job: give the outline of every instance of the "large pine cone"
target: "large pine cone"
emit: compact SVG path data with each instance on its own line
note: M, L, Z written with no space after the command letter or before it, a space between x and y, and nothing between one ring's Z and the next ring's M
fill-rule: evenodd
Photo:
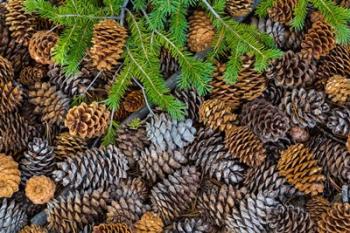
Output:
M209 48L210 47L215 35L215 30L209 17L205 11L201 10L195 10L191 16L189 18L189 26L188 41L188 45L189 49L193 52L199 52Z
M308 200L308 201L306 204L306 208L310 216L314 223L318 223L322 218L322 215L327 212L327 211L330 207L330 205L329 201L322 196L315 196Z
M348 136L350 132L350 109L346 108L336 108L332 110L331 114L328 118L327 123L327 127L331 130L333 134L344 137Z
M196 198L197 191L200 186L200 173L196 171L195 167L186 166L172 174L168 176L169 177L158 183L152 188L151 193L151 198L153 209L157 211L160 215L164 222L168 222L178 217L191 206L191 205Z
M29 226L30 225L26 226L20 231L18 232L21 233L48 233L48 230L45 228L38 225L31 225Z
M45 204L49 202L54 196L56 189L56 185L49 177L43 176L33 176L26 182L25 191L26 197L35 204L37 205L41 204Z
M14 72L12 64L9 60L1 56L0 57L0 83L4 84L8 82L12 82L14 78Z
M13 111L16 110L21 103L23 98L23 92L20 86L16 85L15 86L13 82L9 82L5 84L0 83L0 112L1 114L5 114Z
M326 84L325 88L325 92L330 100L334 103L341 105L343 105L350 101L350 80L345 77L339 75L335 75L335 76L329 78Z
M248 15L253 9L253 5L254 1L250 0L230 0L226 1L226 11L233 17L239 17Z
M321 233L344 233L348 231L349 230L350 220L350 204L348 203L334 203L331 208L329 208L327 212L322 215L322 219L318 222L318 232Z
M57 170L53 171L53 176L56 182L60 182L65 186L85 189L92 188L96 188L112 184L119 180L127 177L126 171L128 170L128 165L127 160L123 154L114 146L109 146L106 148L100 148L102 149L93 148L77 154L76 156L67 158L65 161L57 163Z
M54 62L52 56L52 51L58 40L58 36L55 32L49 31L37 31L30 39L28 48L31 56L37 63L44 64L53 64Z
M156 213L152 212L148 212L144 213L140 220L135 224L135 232L138 233L163 233L163 229L164 225L162 219Z
M42 115L41 121L50 124L48 125L60 124L62 123L68 110L69 106L70 99L60 91L56 89L56 87L46 82L40 83L42 82L36 82L34 86L32 86L28 94L29 96L29 102L36 106L35 107L34 112Z
M271 141L273 142L285 137L286 137L286 134L290 127L290 123L288 117L281 111L279 109L268 102L262 99L258 99L244 105L240 117L242 124L247 126L263 141Z
M316 64L313 62L309 62L302 59L299 54L294 53L293 51L289 50L284 55L282 58L274 60L270 65L266 73L266 77L269 79L273 79L277 86L281 86L285 88L289 88L305 86L310 86L314 80L315 76L316 68Z
M198 94L196 90L194 89L190 89L188 90L175 90L174 92L174 96L181 101L186 105L186 116L191 119L195 122L199 122L199 109L200 105L204 102L204 98Z
M288 92L286 92L279 107L283 111L288 115L290 119L292 124L304 128L308 127L311 128L315 127L317 123L325 123L327 117L326 113L327 114L330 109L329 105L326 102L325 94L322 92L318 92L312 89L310 90L306 90L303 88L298 89L294 89Z
M46 76L47 70L46 66L45 66L37 64L33 66L27 66L22 69L21 70L19 77L19 82L22 84L30 86L35 84L35 83L40 81Z
M186 218L179 221L174 222L171 226L171 227L166 230L165 233L212 233L214 229L212 227L209 223L201 219L191 218Z
M78 136L82 138L90 138L95 137L102 136L107 128L110 116L110 112L104 104L100 104L96 102L89 104L83 103L70 109L67 114L65 121L65 126L69 128L69 133L73 136Z
M1 202L0 209L0 232L3 233L13 233L18 232L21 228L25 226L27 222L27 216L24 209L23 209L21 205L17 204L14 200L11 201L7 199L3 199Z
M293 15L294 9L297 3L297 0L276 0L278 1L274 1L273 7L268 11L269 16L273 21L285 24L289 24L293 18Z
M48 224L49 229L59 232L71 233L78 232L84 228L84 226L90 224L96 220L100 219L103 214L103 210L108 206L106 202L110 199L108 192L104 192L100 190L96 190L92 192L88 192L80 193L76 191L75 193L69 192L67 196L61 196L54 200L48 203L47 208L48 220L49 226Z
M64 132L57 135L55 140L54 149L54 153L57 159L60 160L66 159L66 158L74 156L80 152L83 152L88 148L87 143L85 140L79 137L73 136L66 132Z
M21 178L21 173L19 169L18 168L18 163L14 161L12 157L4 154L0 154L0 198L10 198L13 194L19 190L19 186Z
M108 224L101 224L93 227L93 229L92 233L133 233L128 225L129 224L121 223L110 223Z
M92 40L93 45L90 50L92 60L95 67L100 71L108 71L112 69L114 65L116 65L122 54L128 36L126 29L113 20L108 19L100 22L95 25Z

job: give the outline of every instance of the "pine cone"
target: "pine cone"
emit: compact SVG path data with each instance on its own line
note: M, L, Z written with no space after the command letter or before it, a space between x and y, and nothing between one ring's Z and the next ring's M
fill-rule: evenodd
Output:
M245 125L250 128L263 142L270 141L274 142L281 138L285 138L286 134L290 127L290 122L286 115L276 107L266 101L262 99L258 99L244 105L240 116L241 122L244 126Z
M112 184L109 188L110 193L112 194L112 198L115 200L121 199L119 198L123 197L131 197L135 199L138 199L142 201L146 200L148 197L148 191L145 182L140 178L129 179L125 179L116 184Z
M204 98L198 94L196 90L194 89L191 89L187 90L175 90L174 92L174 96L185 104L187 109L186 116L187 117L191 119L195 122L199 122L199 111L200 105L204 102Z
M312 197L306 204L307 211L309 212L310 216L314 223L318 223L322 218L323 213L326 213L329 208L330 208L330 204L329 201L322 196L314 196L316 197Z
M140 220L135 224L135 232L138 233L162 233L164 225L162 219L156 213L152 212L147 212L145 213L144 213Z
M297 0L277 0L279 1L274 1L273 6L272 8L268 10L269 19L270 17L273 21L288 25L290 23L293 18L293 15L294 9L297 3Z
M310 139L310 135L307 129L298 127L292 127L289 132L291 138L294 142L298 143L302 143L306 142Z
M333 134L338 135L343 137L347 137L349 135L350 131L350 109L346 108L333 108L331 114L328 118L327 123L327 127L331 130Z
M37 63L44 64L53 64L54 62L52 56L52 51L58 40L58 36L55 32L49 31L38 31L30 38L29 43L28 49L31 56Z
M23 99L23 92L20 86L16 85L15 86L12 82L4 83L4 84L0 82L0 113L2 114L6 114L6 113L15 111L21 103Z
M127 31L124 27L120 25L114 20L107 19L100 22L95 25L92 40L93 45L90 50L92 60L95 67L100 71L106 71L111 70L114 65L116 65L122 54L128 36Z
M348 135L346 143L346 147L349 153L350 151L350 135Z
M341 105L343 105L350 101L350 81L345 77L337 75L333 76L334 77L329 78L325 87L325 92L328 96L330 100L334 103Z
M324 188L324 184L325 178L322 174L322 168L317 165L317 160L315 160L313 154L309 150L309 149L302 144L297 144L289 147L283 151L277 165L280 173L283 176L287 179L289 183L293 185L300 191L313 196L323 192Z
M40 65L36 64L38 65L31 66L27 66L23 68L20 72L19 78L19 82L22 84L30 86L35 84L35 82L40 82L46 75L47 71L45 66Z
M158 183L152 188L151 193L151 198L153 209L159 213L161 217L164 222L168 222L178 217L185 211L190 208L191 205L195 199L197 191L200 185L200 173L196 171L195 167L186 166L172 174L168 176L169 177Z
M157 115L154 115L146 125L147 136L152 143L157 149L161 151L170 150L180 149L188 145L193 141L195 137L196 130L193 126L192 120L188 119L184 121L179 121L172 119L166 114L162 113Z
M205 11L201 10L195 10L189 18L188 41L188 46L191 52L200 52L205 50L209 48L210 47L215 35L215 30L209 17Z
M21 233L48 233L47 229L42 227L38 225L33 225L29 226L30 225L26 226L20 231L18 232Z
M23 182L29 179L30 177L35 176L44 175L49 176L53 170L55 165L55 155L53 152L53 147L49 146L48 141L40 138L34 138L32 142L28 144L28 151L24 152L24 156L20 162L20 167L22 172Z
M135 112L141 109L145 104L145 100L143 94L141 90L136 90L129 92L124 98L122 104L125 110L131 113Z
M85 140L75 136L71 136L69 133L65 132L64 133L60 133L58 136L57 134L54 147L54 153L56 157L60 160L66 159L66 158L74 156L80 152L84 152L88 148L87 143Z
M321 233L344 233L349 231L350 219L350 204L348 203L335 203L328 210L326 213L322 215L322 219L318 222L318 232Z
M165 233L194 233L192 232L199 233L212 233L214 229L213 229L209 223L204 221L201 219L189 218L185 218L185 219L178 221L174 222L169 229L166 230Z
M303 88L298 89L294 89L290 91L286 92L279 107L283 111L290 117L291 123L297 126L304 128L308 127L311 128L315 127L317 123L325 123L327 113L330 109L328 105L325 100L325 94L322 92L318 92L312 89L310 90L306 90Z
M3 199L1 202L0 209L0 232L3 233L11 233L18 232L21 228L25 226L27 221L27 216L23 208L13 200L11 201L7 199Z
M89 149L83 152L79 152L77 156L67 158L65 161L57 163L57 169L52 173L53 177L56 182L61 182L64 186L68 186L74 188L80 188L84 189L101 187L105 185L113 184L114 182L127 177L126 171L128 170L127 160L115 146L108 146L108 147L99 149L95 148Z
M40 83L42 82L36 82L34 86L32 86L28 94L29 96L29 102L35 105L34 113L41 113L42 116L41 121L47 123L50 125L59 124L63 121L66 114L68 110L69 106L70 99L55 87L46 82Z
M49 202L54 196L55 191L56 189L56 185L49 177L43 176L33 176L26 182L25 191L27 198L33 202L35 204L44 204Z
M108 192L104 192L100 190L96 190L92 192L79 193L76 191L75 193L69 192L67 196L61 196L54 200L48 203L47 207L48 221L48 225L49 229L59 232L71 233L76 232L83 229L85 225L89 224L100 218L103 214L103 210L106 209L107 202L110 198Z
M285 90L284 88L277 86L276 85L274 81L270 81L267 88L263 93L263 98L274 105L278 106L280 103L283 96L284 96Z
M244 180L245 172L245 168L238 162L234 160L224 159L218 160L220 159L213 159L212 163L208 164L207 165L202 167L202 172L203 175L207 175L211 178L215 178L216 180L224 183L233 185L239 183Z
M169 78L172 75L179 71L179 66L178 62L171 54L166 48L162 47L160 51L160 70L162 74L163 74L165 78Z
M119 223L115 224L111 223L113 224L101 224L97 226L94 226L93 231L92 233L132 233L132 232L128 225L124 223Z
M255 3L251 0L230 0L226 1L226 11L233 17L242 17L248 15L253 9L253 3Z
M313 62L309 62L302 59L300 55L293 52L294 51L288 50L282 58L274 60L270 65L266 72L266 77L269 79L273 79L277 86L281 86L285 88L289 88L305 86L310 86L314 80L315 76L316 68L316 64Z
M9 0L7 6L6 5L8 12L6 15L6 25L8 25L9 29L11 32L11 36L15 39L17 43L26 46L28 45L30 39L34 33L36 29L35 28L36 18L31 14L26 12L25 8L24 7L24 1L22 0Z
M1 56L0 57L0 83L3 84L10 82L12 82L14 79L14 71L12 65L12 63L7 59Z
M20 176L21 174L20 170L18 168L18 163L14 161L12 157L4 154L0 154L0 198L10 198L13 194L19 190L19 186L21 178Z

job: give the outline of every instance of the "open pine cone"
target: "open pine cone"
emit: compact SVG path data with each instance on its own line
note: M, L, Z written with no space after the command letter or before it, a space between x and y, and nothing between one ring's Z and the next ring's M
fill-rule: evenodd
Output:
M327 211L326 213L322 214L322 218L318 223L318 232L321 233L344 233L348 231L349 230L350 220L350 204L348 203L334 203Z
M248 15L252 10L253 2L254 4L253 0L229 0L227 1L226 2L226 10L231 16L235 17L239 17Z
M31 56L37 63L44 64L53 64L54 62L52 58L52 50L56 44L58 40L58 36L55 32L47 31L38 31L30 39L28 48Z
M156 213L152 212L147 212L145 213L144 213L140 220L135 224L135 232L138 233L162 233L164 225L162 219Z
M13 194L19 190L19 186L21 178L20 176L21 174L19 169L18 168L18 163L14 161L12 157L4 154L0 154L0 198L10 198Z

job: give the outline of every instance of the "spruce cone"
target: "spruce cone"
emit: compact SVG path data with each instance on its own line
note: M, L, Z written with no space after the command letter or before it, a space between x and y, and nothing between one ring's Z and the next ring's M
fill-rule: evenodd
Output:
M168 176L169 177L158 183L152 188L151 193L151 198L153 209L159 213L161 217L164 222L168 222L178 217L185 211L190 208L191 205L196 198L196 194L198 189L200 185L200 173L196 171L195 167L186 166L172 174Z
M293 51L289 50L284 55L282 58L274 60L270 65L266 72L266 77L269 79L273 79L276 85L281 87L288 88L310 86L314 80L315 76L316 68L316 64L313 62L309 62L302 59L299 54L294 53Z
M85 140L75 136L71 136L69 133L65 132L64 133L60 133L58 136L57 134L54 147L54 153L57 159L61 160L65 159L69 157L73 157L74 156L80 152L84 152L88 148L87 143Z
M248 128L244 126L242 127L240 126L226 132L225 143L226 147L233 156L234 157L239 159L243 163L247 164L248 166L255 167L260 165L266 158L266 151L258 137L254 135L254 133Z
M148 212L144 213L140 220L135 224L135 232L138 233L163 233L163 229L164 225L162 220L156 213L152 212Z
M24 153L24 157L20 162L20 166L22 173L23 180L24 182L28 179L33 176L44 175L49 176L53 170L55 163L54 158L55 160L55 155L53 152L53 147L49 146L48 141L40 138L34 138L32 142L28 144L28 151Z
M18 232L21 228L25 226L27 221L27 216L23 208L13 200L11 201L7 199L3 199L1 202L0 209L0 232L3 233L13 233Z
M297 0L276 0L278 1L274 1L273 7L268 11L269 16L273 21L285 24L289 24L293 18L293 15L294 9L297 3Z
M78 136L82 138L88 138L97 137L103 135L108 126L109 119L110 117L110 113L106 106L102 104L98 104L97 102L92 102L94 103L88 105L85 103L83 103L70 109L67 114L65 121L65 126L69 128L69 133L73 136Z
M281 153L281 157L278 162L278 167L280 174L286 178L290 184L292 184L300 191L313 196L323 192L324 188L324 184L325 178L322 174L322 168L317 165L317 160L313 159L313 154L309 150L309 149L302 144L297 144L289 147Z
M285 137L288 130L289 130L290 124L289 120L282 111L268 102L262 99L257 99L248 103L243 106L240 118L242 124L248 126L263 142L270 141L274 142L277 141L281 138Z
M12 64L9 60L1 56L0 57L0 83L3 84L10 82L12 82L14 78L14 72Z
M20 231L18 232L21 233L48 233L47 229L42 227L38 225L33 225L29 226L30 225L26 226Z
M335 75L328 80L326 85L325 88L325 92L328 96L329 99L334 103L341 105L343 105L350 101L350 80L349 80L345 77L337 75Z
M11 82L5 83L4 84L0 82L0 112L1 114L5 114L9 112L12 112L17 109L17 107L21 104L23 97L23 92L20 86L15 85Z
M125 96L123 102L122 101L123 108L127 111L131 113L135 112L139 110L144 106L145 102L145 100L143 94L141 90L135 90L133 91L132 91Z
M179 121L172 119L166 114L162 113L157 115L154 115L146 125L147 136L152 143L160 151L180 149L183 148L193 142L196 130L193 126L192 120L188 119L184 121Z
M327 127L331 130L333 134L338 135L343 137L347 137L349 135L350 131L350 109L346 108L336 108L332 110L331 114L328 118L327 123Z
M215 35L215 30L209 17L205 11L201 10L195 10L191 16L189 17L189 21L188 46L191 52L200 52L205 50L209 48L210 47Z
M318 92L312 89L310 90L306 90L303 88L298 89L293 89L292 91L286 92L279 107L283 111L288 115L292 123L297 126L304 128L308 127L311 128L315 127L317 123L325 123L327 113L330 109L328 105L325 100L325 94L322 92Z
M33 202L35 204L44 204L49 202L54 196L55 191L56 189L56 185L49 177L43 176L32 176L26 183L25 191L27 198Z
M91 233L132 233L132 232L128 225L124 223L119 223L115 224L111 223L113 224L102 224L93 227L93 232Z
M89 149L83 152L79 152L76 156L67 158L65 161L57 163L57 169L52 173L53 177L56 182L61 182L64 186L68 186L74 188L80 188L84 189L101 187L105 185L107 186L114 183L114 182L127 177L126 171L128 170L127 160L117 147L111 145L105 148L98 149L96 148Z
M174 222L171 226L171 228L166 230L165 233L212 233L214 229L211 227L209 223L202 220L203 219L188 218L182 219L184 220Z
M29 102L35 106L34 113L40 113L42 116L41 121L47 123L50 125L59 124L63 121L69 107L69 99L61 91L57 90L55 86L50 85L50 84L45 82L41 83L42 82L36 82L29 92Z
M71 233L76 232L83 229L86 225L94 222L94 220L98 220L103 214L103 210L106 209L107 202L110 198L108 192L104 192L100 190L96 190L92 192L76 193L69 192L67 196L61 196L48 203L47 208L48 220L49 226L48 224L49 229L59 232Z
M90 50L92 61L95 67L100 71L108 71L112 69L114 65L116 65L122 54L128 36L126 29L113 20L108 19L100 22L95 25L92 40L93 45Z
M46 75L47 71L45 66L40 65L36 65L34 66L27 66L22 69L19 76L19 81L21 84L28 85L28 86L33 85L37 82L41 81Z
M251 0L229 0L227 1L226 2L226 11L233 17L240 17L248 15L253 9L252 10L253 4L254 2Z
M179 71L179 66L178 62L171 54L166 48L162 47L160 51L160 70L162 74L163 74L165 78L169 78L172 75Z
M11 32L11 36L15 39L17 43L26 46L28 45L30 39L34 33L36 29L35 28L36 18L31 14L26 12L25 8L24 7L24 1L22 0L9 0L7 6L6 5L8 12L6 15L6 24Z
M30 39L28 48L31 56L37 63L44 64L53 64L54 62L52 58L52 51L58 40L58 36L55 32L47 31L37 31Z
M335 203L328 210L326 213L322 215L322 219L318 222L318 232L321 233L344 233L349 231L350 219L350 204L348 203Z
M4 154L0 154L0 198L10 198L13 194L19 190L19 186L21 178L20 176L21 174L20 170L18 168L18 163L14 161L12 157Z
M330 205L329 201L322 196L314 196L316 197L312 197L306 204L306 207L310 215L310 216L314 223L318 223L322 218L322 215L327 212L327 211L330 207Z
M191 119L195 122L199 122L199 111L200 105L204 102L204 98L202 96L198 95L197 91L194 89L191 89L187 90L175 90L174 92L174 96L185 104L187 109L186 116Z

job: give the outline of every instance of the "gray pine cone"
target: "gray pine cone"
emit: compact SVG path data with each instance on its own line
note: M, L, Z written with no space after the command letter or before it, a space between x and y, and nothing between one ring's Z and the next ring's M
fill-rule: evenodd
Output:
M207 222L201 219L190 218L186 218L179 221L177 221L172 224L170 229L165 230L165 233L213 233L213 229L211 225Z
M21 228L25 226L27 222L27 216L24 209L13 200L11 201L7 199L3 199L0 208L0 232L3 233L14 233L18 232Z
M225 183L226 184L236 184L240 182L244 179L245 175L245 171L244 167L237 161L235 160L231 160L221 159L223 160L218 160L214 162L209 166L204 167L204 172L210 176L208 177L214 178L219 181L221 181Z
M136 178L132 179L128 178L130 179L124 179L117 184L109 187L109 191L111 195L113 200L117 200L122 197L133 197L138 198L141 200L145 200L148 196L148 191L144 182L140 178Z
M204 102L204 98L202 96L198 95L197 91L193 89L189 90L175 90L174 92L174 96L184 103L185 103L187 111L186 116L191 119L195 122L198 122L199 120L199 109L200 105Z
M350 133L350 110L347 108L337 108L332 110L330 114L331 114L328 118L327 123L327 127L331 130L333 134L338 135L343 137L347 137Z

